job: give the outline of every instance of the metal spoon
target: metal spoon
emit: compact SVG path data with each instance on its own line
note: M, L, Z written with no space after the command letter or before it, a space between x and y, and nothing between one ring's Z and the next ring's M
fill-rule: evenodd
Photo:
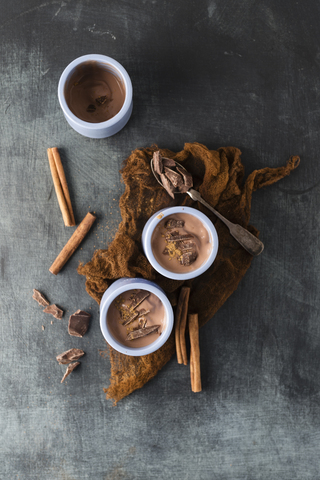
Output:
M192 188L190 188L186 193L195 201L199 201L217 216L221 221L225 223L229 230L231 235L235 238L242 247L252 255L255 256L259 255L264 249L264 244L256 237L243 227L238 224L235 224L229 221L211 206L201 197L200 193ZM151 159L151 169L153 174L160 185L164 188L158 174L155 172L153 164L153 159ZM175 161L176 166L186 171L187 171L182 165ZM177 193L182 193L180 192L174 192Z

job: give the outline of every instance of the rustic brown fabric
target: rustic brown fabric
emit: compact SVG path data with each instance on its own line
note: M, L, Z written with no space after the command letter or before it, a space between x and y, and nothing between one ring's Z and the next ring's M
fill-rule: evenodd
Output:
M234 291L250 265L252 258L231 236L226 226L202 205L192 201L188 195L177 195L174 201L155 180L150 169L150 160L157 147L135 150L126 161L121 173L126 187L120 201L122 220L115 238L107 250L95 250L92 260L85 265L80 265L78 272L86 277L86 290L99 303L104 292L113 281L122 277L142 277L155 281L165 290L173 306L176 305L177 295L183 282L166 279L153 270L143 253L141 242L141 232L148 218L161 208L178 204L192 206L204 212L215 224L219 238L219 249L217 257L211 268L198 278L185 283L191 287L189 311L198 313L200 326L204 325L216 312ZM249 224L252 192L262 187L272 184L290 173L299 163L299 157L291 157L286 166L279 168L266 168L252 172L243 184L244 168L240 159L241 152L235 147L221 148L217 151L212 151L198 143L188 143L181 152L176 153L161 148L161 154L182 163L193 175L195 188L199 190L204 199L230 220L248 228L253 234L258 235L258 231ZM131 357L121 354L110 348L111 373L111 382L109 388L104 389L109 399L113 399L115 403L146 383L166 364L175 351L174 340L172 335L165 345L155 353L141 357Z

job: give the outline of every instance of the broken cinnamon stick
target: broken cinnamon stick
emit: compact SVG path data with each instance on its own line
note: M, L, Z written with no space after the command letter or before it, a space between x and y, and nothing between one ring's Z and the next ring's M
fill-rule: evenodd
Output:
M61 161L61 159L57 148L48 148L47 151L50 168L53 181L59 205L63 218L65 226L75 226L75 222L72 207L68 188L66 179Z
M180 293L176 310L175 319L175 338L177 358L178 363L187 365L187 356L185 336L186 322L187 318L188 306L190 291L190 287L182 287Z
M201 381L200 360L199 334L198 314L188 314L188 321L190 341L190 365L191 387L193 392L200 392L202 389Z
M49 269L52 274L57 275L61 269L69 259L88 233L93 224L96 219L96 217L89 212L77 228L67 243L61 251Z

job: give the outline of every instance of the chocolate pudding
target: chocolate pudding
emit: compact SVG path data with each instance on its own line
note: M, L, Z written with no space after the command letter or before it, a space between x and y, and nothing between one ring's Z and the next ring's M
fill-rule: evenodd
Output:
M207 260L212 250L212 244L207 230L203 223L195 216L184 213L177 213L166 217L156 226L151 239L151 247L155 258L162 267L174 273L185 273L196 270Z
M125 100L125 87L120 78L116 74L112 72L110 67L101 64L95 61L90 61L78 65L68 80L66 84L64 93L67 104L73 114L82 120L91 123L99 123L108 120L116 115L121 109Z
M118 296L111 304L107 313L107 322L111 335L124 346L133 347L144 347L154 342L166 327L166 316L165 309L160 299L152 293L145 290L129 290Z

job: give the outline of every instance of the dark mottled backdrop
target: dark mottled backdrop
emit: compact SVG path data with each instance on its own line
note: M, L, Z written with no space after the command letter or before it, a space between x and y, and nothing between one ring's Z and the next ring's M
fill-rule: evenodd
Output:
M319 240L320 180L319 148L320 115L320 3L307 1L207 0L142 1L60 0L16 0L2 2L0 24L0 148L1 162L0 189L0 313L0 480L120 480L171 479L202 480L319 479L320 399ZM109 362L98 354L106 346L99 329L98 307L85 292L84 279L75 272L79 261L89 261L95 248L103 248L111 241L120 221L118 201L123 190L118 169L133 148L154 144L180 151L185 142L201 142L212 148L231 145L241 148L246 172L266 166L280 166L293 154L301 156L301 165L288 179L255 194L251 222L260 230L266 251L255 260L236 292L201 332L203 393L191 394L188 369L171 361L154 380L113 407L106 399L101 387L108 385ZM128 70L134 85L134 111L128 126L116 136L103 140L92 140L79 136L67 124L58 105L57 86L62 69L75 57L92 52L113 56ZM53 188L45 150L52 145L60 148L78 223L89 210L97 212L98 221L80 249L56 278L47 270L73 229L64 228ZM87 351L80 368L61 386L60 382L64 369L56 363L55 356L73 345ZM79 308L92 312L91 331L82 339L67 336L67 317ZM67 311L62 322L45 315L31 297L33 288L39 288Z

